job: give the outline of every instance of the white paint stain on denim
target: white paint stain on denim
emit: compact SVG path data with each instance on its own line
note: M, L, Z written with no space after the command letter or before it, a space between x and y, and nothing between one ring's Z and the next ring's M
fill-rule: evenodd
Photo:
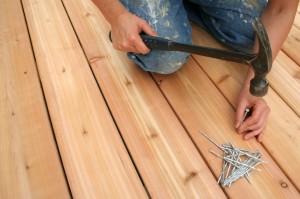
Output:
M173 39L175 39L179 37L179 35L178 31L175 31L174 36L173 34Z
M154 2L155 1L149 0L148 0L147 3L149 11L148 13L151 18L151 21L149 21L150 25L154 28L155 31L157 31L157 27L156 25L157 21L156 6Z
M170 2L169 1L161 0L147 0L146 3L149 11L148 14L149 15L151 19L149 22L149 24L153 27L155 31L157 31L157 27L156 23L159 21L157 20L164 21L164 18L168 16L170 6ZM166 20L163 24L164 26L168 27L170 26L170 22Z
M253 9L254 7L253 8L253 3L251 0L250 2L247 0L242 0L243 5L248 8Z
M181 62L179 62L174 65L176 66L180 66L184 63ZM174 66L173 65L173 67L174 67Z
M170 21L169 20L165 20L163 23L164 26L166 27L170 27Z
M164 17L168 15L169 9L168 7L162 7L161 10L160 15L161 13L161 17Z
M227 14L227 16L231 18L232 19L234 19L234 16L232 11L229 11Z

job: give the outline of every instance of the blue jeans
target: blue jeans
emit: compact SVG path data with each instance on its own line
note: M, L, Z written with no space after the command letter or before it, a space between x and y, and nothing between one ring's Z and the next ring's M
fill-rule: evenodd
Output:
M121 0L122 4L132 13L146 20L149 24L158 34L161 37L184 43L191 44L191 28L189 23L189 19L210 33L220 42L236 50L247 52L251 52L255 36L254 30L252 26L252 21L259 16L267 4L267 0L146 0ZM169 51L152 50L149 54L143 55L129 52L128 57L143 69L149 71L164 74L172 73L181 68L189 56L188 53Z

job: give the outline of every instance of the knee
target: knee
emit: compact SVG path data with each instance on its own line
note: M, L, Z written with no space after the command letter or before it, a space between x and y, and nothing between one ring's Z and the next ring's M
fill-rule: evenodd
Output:
M162 74L170 74L175 72L181 68L186 62L189 55L188 53L177 52L165 51L154 51L147 54L149 55L131 54L130 53L129 58L143 69L143 70L157 73Z
M229 46L237 50L241 50L247 52L252 52L252 48L255 36L255 32L253 28L252 23L255 18L259 17L266 5L267 0L255 0L253 1L243 2L231 1L223 1L219 6L221 7L208 7L203 8L205 11L203 15L204 20L208 30L220 41ZM218 13L218 15L210 14L212 13ZM229 10L226 8L231 8Z
M186 62L190 54L189 53L175 52L164 52L162 55L158 56L154 64L155 69L156 70L152 71L160 74L170 74L175 72L179 70Z

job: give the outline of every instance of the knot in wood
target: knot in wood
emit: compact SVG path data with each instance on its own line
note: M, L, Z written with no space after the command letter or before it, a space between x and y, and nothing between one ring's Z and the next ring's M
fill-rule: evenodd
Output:
M161 84L163 81L164 80L160 80L156 83L159 85L161 85Z
M285 182L284 181L280 181L280 185L284 188L287 188L288 186L289 185Z
M190 181L196 176L198 172L192 171L185 179L185 183L186 183Z

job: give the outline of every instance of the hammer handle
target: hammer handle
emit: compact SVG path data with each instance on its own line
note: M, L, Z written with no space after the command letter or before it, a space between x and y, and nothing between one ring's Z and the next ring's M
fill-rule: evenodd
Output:
M213 48L206 47L180 43L174 41L159 37L156 37L144 34L140 34L141 37L146 46L151 50L155 50L176 51L190 53L209 57L219 59L241 63L248 64L258 55L256 54L249 54L241 52L231 51ZM111 31L109 34L110 41L112 41L111 35Z
M143 34L140 35L140 36L147 47L152 50L156 50L177 51L191 53L209 57L219 59L241 63L248 63L254 59L257 55L258 54L250 54L241 52L224 50L220 49L213 48L193 45L181 43L159 37L155 37Z

